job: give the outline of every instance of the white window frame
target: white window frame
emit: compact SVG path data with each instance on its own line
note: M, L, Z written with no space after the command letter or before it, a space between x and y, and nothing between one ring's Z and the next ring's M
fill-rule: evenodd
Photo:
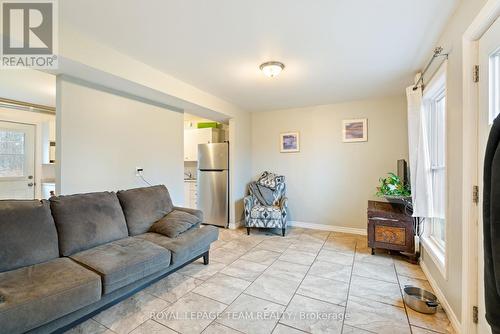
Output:
M447 240L448 230L447 211L445 208L445 227L444 244L432 235L433 218L426 218L424 222L424 232L422 236L422 242L428 254L445 279L447 279L447 263L448 253ZM425 113L427 115L435 110L437 102L443 98L445 99L445 113L444 117L445 131L447 130L447 112L448 108L447 97L447 61L445 61L437 71L425 88L423 94ZM443 151L445 159L443 166L431 166L430 174L433 168L445 169L445 203L447 203L448 194L447 187L446 159L447 155L447 136L445 132L444 146ZM429 152L433 151L429 147Z
M489 96L490 96L489 107L490 118L489 119L490 125L493 124L494 119L500 114L500 49L491 54L490 58L489 71L489 85L490 89Z

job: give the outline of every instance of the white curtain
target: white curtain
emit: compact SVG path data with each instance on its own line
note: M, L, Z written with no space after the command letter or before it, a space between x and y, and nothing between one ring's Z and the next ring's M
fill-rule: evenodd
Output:
M433 207L432 180L427 132L426 122L423 103L422 90L419 86L415 91L412 86L406 89L408 104L408 127L410 178L413 207L413 217L433 217Z

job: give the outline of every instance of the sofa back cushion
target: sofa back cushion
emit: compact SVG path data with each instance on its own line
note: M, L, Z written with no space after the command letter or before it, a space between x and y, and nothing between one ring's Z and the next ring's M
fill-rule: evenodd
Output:
M61 256L67 256L109 242L127 237L128 233L126 222L118 199L116 193L112 192L99 192L93 193L54 197L50 198L50 204L58 232L59 236L59 245Z
M0 202L0 272L2 272L51 260L59 257L58 240L57 230L52 217L48 201L44 200L5 200Z
M171 198L167 189L163 184L155 186L126 190L118 192L118 197L122 206L126 219L130 235L133 236L148 232L148 231L154 223L162 218L173 210L173 206Z

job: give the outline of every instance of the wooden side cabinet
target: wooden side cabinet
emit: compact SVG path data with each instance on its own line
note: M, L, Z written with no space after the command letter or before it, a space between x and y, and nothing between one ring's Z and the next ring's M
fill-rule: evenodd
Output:
M372 255L375 249L384 249L409 253L414 253L415 248L414 239L415 231L413 218L405 212L405 208L403 204L396 204L384 202L372 201L368 201L368 247L372 248Z

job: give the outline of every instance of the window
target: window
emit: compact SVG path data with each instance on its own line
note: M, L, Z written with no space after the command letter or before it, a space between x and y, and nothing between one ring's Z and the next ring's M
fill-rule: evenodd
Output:
M20 177L24 176L24 166L25 158L24 154L25 146L24 142L25 140L25 136L23 132L4 130L0 130L0 177Z
M426 249L446 278L445 262L446 254L446 146L446 74L445 63L436 74L424 91L424 115L426 122L426 130L428 146L430 167L429 170L433 197L432 200L432 217L426 217L424 231L423 241Z
M490 89L490 103L489 107L490 113L490 124L493 124L494 119L500 114L500 50L496 51L490 58L490 85L489 83Z
M444 250L445 246L445 179L445 122L446 100L445 92L443 89L438 96L432 102L429 110L428 117L429 154L430 158L433 199L433 208L434 216L430 218L430 228L429 235L438 246Z

